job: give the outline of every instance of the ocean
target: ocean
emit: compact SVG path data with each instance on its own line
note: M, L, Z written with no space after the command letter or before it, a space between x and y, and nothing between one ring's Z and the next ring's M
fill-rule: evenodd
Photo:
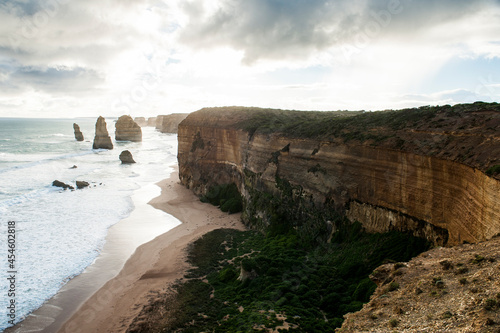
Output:
M177 147L177 136L173 134L162 134L149 127L143 128L143 142L114 142L114 119L106 118L108 130L115 146L113 150L92 150L92 143L95 131L95 118L67 119L26 119L0 118L0 247L0 294L0 332L11 325L8 308L13 298L16 304L14 324L20 321L54 295L71 279L79 274L97 258L104 244L108 228L130 215L134 208L132 197L134 192L168 177L176 161ZM50 185L56 179L74 186L76 180L87 181L91 186L80 190L64 190ZM138 164L122 165L118 157L124 149L130 150ZM85 141L77 142L74 137L72 125L75 121L79 125L85 137ZM14 284L10 278L13 274L15 278Z

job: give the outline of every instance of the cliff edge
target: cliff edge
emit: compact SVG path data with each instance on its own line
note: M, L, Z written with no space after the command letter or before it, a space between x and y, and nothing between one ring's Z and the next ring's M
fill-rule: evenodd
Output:
M338 214L347 216L351 221L359 221L368 232L407 231L416 236L424 237L437 245L453 245L467 242L474 243L489 239L500 232L500 104L479 102L472 104L374 112L307 112L237 107L207 108L193 113L180 123L178 135L179 144L178 157L181 183L199 194L205 194L212 185L235 183L243 197L244 205L243 221L254 228L269 228L276 222L276 215L282 214L293 227L306 233L313 229L325 231L309 237L326 237L334 231ZM309 228L308 224L315 224L316 228Z

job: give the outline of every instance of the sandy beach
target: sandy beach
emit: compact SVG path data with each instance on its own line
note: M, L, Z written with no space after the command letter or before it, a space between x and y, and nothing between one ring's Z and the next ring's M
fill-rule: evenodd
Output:
M217 207L200 202L198 197L179 183L177 170L169 178L157 184L161 189L161 195L148 203L154 207L164 211L180 220L181 224L151 241L138 247L134 253L127 261L118 275L107 282L82 305L61 328L58 332L72 333L83 332L125 332L134 319L157 292L166 288L178 279L182 277L188 266L185 261L187 245L209 231L221 228L233 228L244 230L239 214L229 215L220 211Z

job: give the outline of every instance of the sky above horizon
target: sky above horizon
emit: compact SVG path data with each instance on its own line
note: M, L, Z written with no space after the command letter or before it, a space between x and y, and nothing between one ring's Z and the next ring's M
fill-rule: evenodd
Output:
M82 1L60 0L6 0L0 6L0 117L50 117L115 116L129 114L135 117L195 111L203 107L236 105L305 110L376 110L485 101L500 102L500 0L232 0L94 0Z

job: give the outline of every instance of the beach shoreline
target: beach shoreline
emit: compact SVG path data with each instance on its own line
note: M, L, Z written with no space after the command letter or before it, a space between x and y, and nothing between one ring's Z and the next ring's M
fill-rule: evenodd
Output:
M118 274L128 259L140 245L146 243L181 223L176 218L164 212L153 207L149 204L150 200L160 195L161 190L157 183L149 183L134 191L131 197L134 207L130 214L109 228L106 236L104 245L94 262L77 275L64 284L56 294L44 302L42 306L30 313L22 321L11 327L7 328L2 332L9 333L38 332L48 333L57 332L60 328L86 300L109 280ZM173 172L175 165L171 166Z
M63 333L70 332L125 332L145 305L149 304L156 292L160 292L182 277L188 266L186 262L186 249L189 244L209 231L221 228L246 229L240 220L240 214L229 215L220 211L217 207L201 202L197 196L179 183L177 169L171 173L169 178L157 183L161 190L161 195L149 201L150 205L177 218L182 223L152 240L138 247L117 275L105 283L100 289L87 299L83 305L67 320L57 332Z

